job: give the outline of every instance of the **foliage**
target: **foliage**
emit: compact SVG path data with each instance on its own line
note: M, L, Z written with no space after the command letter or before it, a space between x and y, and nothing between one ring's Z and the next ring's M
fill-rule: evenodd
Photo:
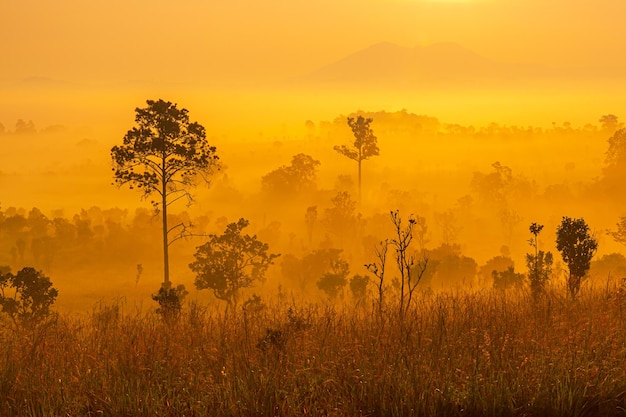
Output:
M377 143L377 138L374 134L370 126L373 120L372 118L366 118L359 114L356 119L352 117L347 117L347 122L351 129L355 139L352 148L344 145L334 147L334 150L354 161L358 163L358 174L359 198L361 195L361 186L362 182L361 167L362 161L369 159L370 157L379 155L379 149Z
M535 255L531 254L526 254L526 264L529 271L528 276L531 292L536 299L544 292L547 283L552 275L554 259L551 252L538 251Z
M514 262L511 258L507 256L500 255L494 257L490 259L482 266L478 270L478 274L482 283L485 283L493 278L493 271L501 272L505 271L510 267L514 266Z
M31 267L24 267L15 274L8 272L0 275L0 304L2 311L8 315L14 322L21 325L30 326L35 325L47 318L50 314L50 308L55 301L59 291L52 286L52 281L41 272Z
M617 230L613 231L611 230L607 230L607 233L617 242L623 245L626 245L626 216L620 216L619 221L616 226L617 226Z
M269 246L257 239L256 235L242 235L242 230L249 225L249 221L242 218L238 222L228 224L225 231L222 235L209 234L209 241L198 247L194 256L197 260L189 265L191 270L196 273L195 285L197 289L212 289L215 296L232 304L237 301L238 291L243 288L247 288L253 285L254 281L263 280L266 271L273 262L280 255L268 253Z
M367 289L369 282L369 277L367 276L357 274L353 276L350 280L349 285L352 295L353 299L358 300L365 300L367 296Z
M501 290L510 288L515 287L519 288L523 286L525 278L525 275L521 273L516 273L513 266L509 266L505 271L492 270L493 283L493 288Z
M593 260L590 265L589 273L590 277L606 280L612 277L617 278L626 277L626 256L619 253L610 253Z
M606 132L614 133L614 132L622 127L623 123L619 122L618 116L612 114L603 115L599 120L601 124L601 129Z
M348 283L347 279L349 272L349 263L342 259L337 260L332 262L330 266L330 271L326 273L318 280L317 285L319 289L326 293L326 294L331 300L335 300L341 291L346 285Z
M283 166L269 173L262 177L262 186L264 190L280 195L292 195L314 190L316 186L316 173L317 167L321 163L309 155L301 154L293 156L290 166Z
M473 281L476 275L478 268L476 261L472 258L462 255L460 246L457 244L449 245L443 244L438 247L426 251L429 261L431 271L426 275L431 281L432 288L441 287L451 287L469 284Z
M334 263L339 262L341 258L342 249L330 248L317 249L303 256L301 259L292 254L287 254L282 258L281 267L282 277L296 283L302 292L306 292L308 285L315 282L326 273L330 272L330 266Z
M361 220L361 214L356 212L356 202L352 200L350 194L346 192L339 192L331 200L333 206L329 208L324 209L324 216L322 222L328 230L339 238L340 244L342 244L346 238L353 236L356 232Z
M562 260L568 265L569 273L567 284L571 297L575 298L580 289L581 283L590 267L590 263L598 248L598 243L596 239L590 235L589 227L583 218L573 219L565 216L557 229L557 240L556 238L557 249L561 252Z
M205 128L197 122L190 122L187 109L178 109L176 104L159 99L158 101L148 100L146 108L136 108L135 126L125 134L122 146L114 146L111 150L115 183L119 186L128 185L132 189L136 187L142 192L144 199L156 193L158 198L151 203L162 212L162 223L164 262L164 285L169 285L169 264L168 247L175 240L186 235L187 229L183 224L168 228L167 207L182 198L186 198L189 204L194 200L189 189L196 184L197 177L201 177L208 183L209 177L218 166L218 159L215 146L210 146L206 138ZM179 233L174 239L169 236L174 233Z
M502 164L498 161L492 164L494 171L488 174L484 174L479 172L475 172L471 181L471 187L478 195L480 200L487 204L494 204L501 209L505 205L514 183L514 179L511 168Z
M170 287L161 286L157 294L152 296L152 299L158 303L160 307L155 311L159 315L167 322L177 320L182 309L182 304L187 294L188 296L188 291L186 291L185 286L181 284L174 288Z
M544 292L546 284L550 278L552 272L553 256L551 252L546 252L538 250L538 236L541 232L544 226L536 223L532 223L529 228L530 233L534 236L529 240L529 244L535 249L535 254L526 254L526 262L528 270L528 278L532 295L535 300Z
M626 128L623 128L616 131L608 140L608 149L606 155L605 163L609 168L619 166L623 167L626 163Z
M614 132L608 139L608 148L606 152L603 170L603 175L598 184L604 187L604 192L613 199L619 199L624 193L624 176L626 172L626 128L622 127Z

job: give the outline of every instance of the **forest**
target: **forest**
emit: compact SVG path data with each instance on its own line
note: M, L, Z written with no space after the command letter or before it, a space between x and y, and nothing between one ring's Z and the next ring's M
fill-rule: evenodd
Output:
M407 111L359 111L323 121L304 120L299 130L243 142L216 136L194 119L193 110L165 100L148 100L125 135L104 144L83 130L57 125L38 130L33 121L18 120L13 129L0 125L0 140L14 156L31 149L34 160L44 156L50 163L21 176L19 163L8 163L0 174L5 194L0 211L0 264L4 328L0 410L7 415L578 415L620 415L626 403L623 366L619 365L625 351L622 310L626 288L626 213L622 212L626 166L626 129L617 116L608 113L581 127L565 121L548 127L455 124ZM42 203L28 207L11 206L11 196L32 185ZM90 197L113 202L107 206L90 203ZM55 148L35 146L55 141Z

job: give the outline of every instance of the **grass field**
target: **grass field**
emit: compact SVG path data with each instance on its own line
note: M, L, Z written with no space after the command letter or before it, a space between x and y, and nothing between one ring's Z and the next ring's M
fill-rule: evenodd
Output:
M92 314L81 316L60 316L35 330L17 330L8 323L0 332L0 416L286 416L290 415L375 416L612 416L626 415L626 296L616 283L597 289L586 288L575 302L566 298L564 290L551 289L543 299L535 303L527 294L497 291L455 292L419 296L404 319L398 318L391 302L381 317L375 305L329 306L290 302L254 303L231 310L187 304L177 322L164 323L155 313L136 311L122 302L96 306Z

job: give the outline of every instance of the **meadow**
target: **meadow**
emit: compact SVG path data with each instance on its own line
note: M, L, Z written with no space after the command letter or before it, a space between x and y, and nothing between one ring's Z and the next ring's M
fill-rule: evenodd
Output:
M575 301L567 298L565 289L555 284L537 301L524 290L453 290L437 293L421 291L404 317L399 318L391 291L381 313L375 301L313 304L285 297L263 300L257 296L229 310L218 304L187 303L177 319L168 320L122 300L98 304L91 313L55 316L49 321L29 330L6 323L0 330L0 414L6 416L248 416L252 415L377 416L617 416L626 414L626 294L621 282L613 281L594 287L587 283Z

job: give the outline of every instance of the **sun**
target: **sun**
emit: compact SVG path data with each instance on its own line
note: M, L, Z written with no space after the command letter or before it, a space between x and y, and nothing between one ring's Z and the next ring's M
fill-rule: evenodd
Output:
M454 3L477 3L487 1L485 0L423 0L424 2L431 3L449 3L447 4Z

